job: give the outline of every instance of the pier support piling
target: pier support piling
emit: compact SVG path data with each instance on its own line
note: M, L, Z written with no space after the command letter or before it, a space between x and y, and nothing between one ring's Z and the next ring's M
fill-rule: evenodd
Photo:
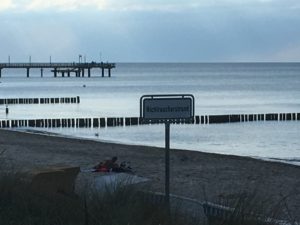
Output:
M29 74L30 68L29 67L25 68L27 69L27 78L29 78Z
M57 68L54 68L54 77L57 77Z

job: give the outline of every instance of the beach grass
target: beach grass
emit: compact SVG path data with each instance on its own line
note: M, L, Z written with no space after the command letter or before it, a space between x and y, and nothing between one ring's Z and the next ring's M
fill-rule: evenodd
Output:
M186 209L180 208L184 205L173 205L170 211L163 198L157 199L154 195L150 195L146 192L132 186L127 186L119 184L113 189L108 187L99 192L93 189L83 190L79 193L75 195L65 195L61 193L49 193L39 192L32 189L25 174L17 173L1 173L0 178L0 218L1 224L20 225L96 225L136 225L140 224L151 225L172 225L195 224L203 225L208 223L202 218L194 219L196 218L183 213ZM279 203L271 205L268 198L262 199L255 193L251 194L241 193L235 200L230 202L230 209L225 217L211 217L208 221L210 225L276 225L283 221L278 215L282 215L283 210L286 210L283 199ZM287 224L295 224L286 220Z
M257 189L251 190L246 191L244 190L237 194L233 195L229 194L218 199L214 199L210 201L207 199L205 204L207 208L210 208L209 213L206 213L210 225L280 225L296 225L300 224L297 222L296 215L291 212L288 205L289 198L295 197L295 193L288 195L281 195L280 198L260 192L258 186ZM214 211L211 209L214 208Z
M131 186L126 186L120 185L112 191L108 188L100 192L90 191L71 196L60 193L49 193L39 192L31 188L30 183L25 174L15 173L1 173L0 178L0 218L1 224L18 225L91 225L127 225L129 224L134 225L142 224L157 225L155 224L167 225L176 224L174 225L193 224L185 216L174 210L170 213L164 201L154 201L148 198L145 193L141 192Z

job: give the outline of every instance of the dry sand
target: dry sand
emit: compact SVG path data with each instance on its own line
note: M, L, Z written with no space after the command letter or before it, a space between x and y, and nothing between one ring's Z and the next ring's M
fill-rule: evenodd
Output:
M235 198L243 192L250 193L256 193L262 199L269 199L274 202L278 202L284 198L290 211L296 216L300 217L300 167L276 162L270 162L244 157L213 154L183 150L171 150L171 193L188 197L199 200L222 201L229 200ZM149 185L150 190L164 192L164 149L161 148L115 144L93 141L18 132L6 130L0 130L0 151L6 151L2 155L10 167L16 170L26 171L37 168L60 164L74 166L79 166L84 169L90 168L107 157L118 156L119 161L130 161L135 173L139 176L145 177L150 179Z

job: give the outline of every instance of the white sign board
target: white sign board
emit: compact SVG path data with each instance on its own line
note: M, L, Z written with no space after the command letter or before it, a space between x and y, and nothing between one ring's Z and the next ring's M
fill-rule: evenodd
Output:
M140 115L141 119L147 122L155 121L157 120L161 121L162 120L165 124L165 141L166 145L165 150L165 200L169 208L170 197L169 199L170 191L170 172L169 174L170 168L169 164L170 159L169 155L170 147L170 121L174 119L192 119L194 116L194 96L185 94L183 95L145 95L140 98Z
M142 96L141 101L141 117L144 119L172 119L186 119L194 117L194 97L191 95L154 95L150 96Z

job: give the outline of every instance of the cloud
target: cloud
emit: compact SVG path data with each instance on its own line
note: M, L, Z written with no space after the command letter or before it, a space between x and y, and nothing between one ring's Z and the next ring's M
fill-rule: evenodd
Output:
M5 55L10 55L14 61L24 61L27 56L32 55L33 59L38 61L48 59L50 55L54 56L53 59L66 55L75 55L75 53L71 51L78 45L78 41L73 29L65 25L65 24L43 18L37 19L32 19L24 18L23 14L22 16L17 16L16 22L8 19L0 21L0 26L3 30L0 34L0 38L2 41L1 48L2 58L0 59L6 58ZM42 27L40 23L43 23ZM65 57L69 59L71 57Z
M192 0L182 1L177 1L175 0L171 1L151 0L145 1L147 0L125 0L121 1L115 0L107 0L107 5L106 9L108 10L127 11L181 11L185 9L193 8L197 8L198 6L197 1Z
M1 44L0 58L7 59L7 55L21 59L25 58L22 54L31 55L35 58L48 59L50 54L54 59L68 60L79 54L86 54L88 58L99 59L100 51L104 60L121 61L242 61L299 61L299 42L300 30L295 28L300 24L300 16L297 10L286 10L293 6L297 6L296 1L288 0L284 1L290 6L285 8L279 0L243 0L244 4L240 4L238 0L217 0L213 1L189 0L185 1L179 0L84 0L80 1L70 0L14 0L13 5L19 8L16 13L0 13L0 26L2 30L0 34ZM28 12L22 13L21 7L27 7ZM228 4L224 8L221 4ZM260 5L264 7L253 7Z
M281 9L286 8L295 9L299 8L299 0L284 0L286 1L278 0L217 0L184 0L186 1L178 0L168 0L170 1L162 0L106 0L106 9L119 10L130 11L128 10L137 11L182 11L190 9L198 9L218 7L227 7L250 8L256 10L260 7L265 8L274 8Z
M1 0L0 7L0 11L1 9L5 10L11 8L10 6L14 6L15 9L21 11L25 10L30 11L43 11L47 10L60 11L67 11L80 10L84 8L92 8L97 10L120 11L175 11L180 9L198 6L195 0L180 1L174 0L169 1L157 0L98 0Z
M269 4L277 0L246 0L242 1L238 0L212 0L214 1L206 0L188 0L184 1L180 0L173 0L169 1L161 0L106 0L106 5L105 9L108 10L132 11L180 11L198 9L209 7L219 7L243 6L243 7L256 5L264 5ZM292 1L288 0L286 1Z
M0 11L3 11L14 7L14 5L12 1L13 0L1 0L0 5Z
M0 11L5 11L12 10L15 12L34 11L43 11L47 10L56 11L70 11L79 10L85 8L91 8L95 9L100 10L104 9L106 4L109 0L1 0L0 3Z
M83 8L84 7L91 7L99 9L103 9L105 7L106 1L104 0L86 0L82 1L76 0L53 0L49 1L41 0L30 0L24 8L30 11L31 10L38 11L42 10L53 9L59 11L78 10Z
M295 61L299 62L300 58L300 43L292 43L294 44L289 44L283 48L281 49L273 55L274 59L274 60L279 61L287 61L285 62L291 61Z
M12 8L23 11L25 9L29 11L42 11L46 10L61 11L69 11L80 10L84 8L90 8L98 10L115 11L180 11L198 9L209 7L237 7L241 8L254 7L254 8L263 7L275 8L288 7L292 9L299 9L299 1L297 0L243 0L184 0L186 1L178 0L168 0L170 1L162 0L1 0L0 6L0 10L4 11Z

